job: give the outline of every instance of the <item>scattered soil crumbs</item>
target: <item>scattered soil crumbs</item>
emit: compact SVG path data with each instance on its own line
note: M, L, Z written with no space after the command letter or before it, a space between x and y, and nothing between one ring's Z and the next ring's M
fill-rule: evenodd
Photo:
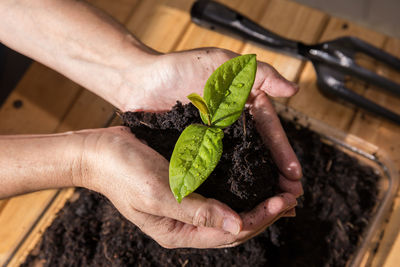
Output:
M356 248L361 234L370 219L370 214L376 200L378 177L371 168L362 166L355 160L334 147L322 143L319 136L305 128L301 128L290 122L283 122L283 126L302 165L304 174L303 183L305 191L297 209L297 217L281 219L258 236L235 248L207 250L191 249L164 249L145 235L137 228L118 213L108 200L96 193L83 189L76 191L81 196L76 200L68 202L53 223L46 231L40 244L27 259L23 266L32 266L36 264L46 266L238 266L297 266L344 266ZM245 136L242 119L225 131L224 144L224 152L231 156L223 157L221 166L231 161L232 167L226 167L230 171L217 170L215 175L199 188L198 192L210 196L215 196L215 192L205 192L206 187L222 186L221 190L229 191L225 198L234 198L233 204L237 210L249 209L249 205L243 205L240 199L257 203L260 197L273 195L276 190L276 168L270 166L268 152L263 150L250 116L246 113ZM168 159L174 147L169 149L170 143L174 144L182 130L190 123L197 122L198 116L194 108L178 104L170 113L154 115L139 113L129 115L130 125L137 136L145 140ZM268 185L261 187L267 192L255 190L255 194L242 186L242 182L247 186L256 189L254 178L259 176L268 181ZM239 172L240 182L230 178L235 172ZM218 179L229 179L219 183ZM182 120L177 120L178 113Z

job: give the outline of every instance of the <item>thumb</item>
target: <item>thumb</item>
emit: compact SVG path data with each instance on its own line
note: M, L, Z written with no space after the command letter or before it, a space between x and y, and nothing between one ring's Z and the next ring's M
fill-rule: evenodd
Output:
M292 96L297 93L298 89L299 89L298 85L286 79L281 75L273 67L266 63L262 62L258 62L258 66L256 75L256 79L253 88L260 90L264 92L273 97L288 97Z
M248 212L242 213L244 224L243 230L238 237L240 239L248 239L259 234L264 231L267 227L271 225L288 211L295 207L297 204L297 200L292 194L288 193L283 193L280 195L272 197L261 203L252 210Z
M176 211L165 216L171 217L177 220L200 227L210 227L220 229L233 234L236 235L241 231L243 224L242 220L238 214L225 204L222 203L214 199L206 198L196 193L192 193L181 201L180 205L177 201L175 207Z

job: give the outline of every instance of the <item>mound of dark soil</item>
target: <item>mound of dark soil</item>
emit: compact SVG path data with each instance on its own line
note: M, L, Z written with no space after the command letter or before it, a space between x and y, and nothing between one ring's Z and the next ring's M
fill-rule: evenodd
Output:
M371 168L361 165L354 159L337 149L322 142L317 134L289 122L283 121L284 128L303 167L303 183L305 191L304 197L300 200L296 218L281 219L260 235L237 247L228 249L201 250L197 249L180 249L168 250L161 247L120 215L107 199L95 193L82 189L78 191L80 197L76 200L68 202L53 223L46 231L38 248L28 257L24 266L32 266L36 263L46 266L237 266L344 266L357 247L361 234L367 224L376 201L378 177ZM238 210L242 210L254 205L264 198L276 194L276 170L270 162L268 153L263 147L250 117L247 113L244 119L239 119L237 123L225 131L223 159L213 174L197 191L208 196L219 196L218 191L209 191L207 187L228 192L222 200L230 203ZM167 158L171 155L173 147L180 133L188 124L199 121L197 113L192 107L177 105L172 111L165 114L125 114L124 119L129 118L129 124L138 137L144 139L155 149ZM256 177L262 177L263 184L258 184Z
M271 158L269 151L265 148L250 116L246 111L237 122L224 130L223 147L223 153L220 161L215 169L207 179L196 191L204 196L217 199L225 203L238 212L251 209L263 200L276 194L278 181L278 170ZM183 130L192 123L202 123L197 109L191 104L182 106L179 102L171 111L163 114L126 112L122 117L125 123L138 138L146 140L148 144L166 158L170 159L175 144Z

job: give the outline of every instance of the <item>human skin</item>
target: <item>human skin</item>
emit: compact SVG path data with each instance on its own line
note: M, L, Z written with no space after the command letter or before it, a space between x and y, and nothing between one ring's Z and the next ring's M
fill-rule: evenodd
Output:
M265 144L271 149L273 157L281 172L280 183L283 193L264 201L250 212L238 214L224 204L213 199L207 199L195 193L189 195L179 204L172 195L168 183L168 161L138 139L125 127L118 127L71 132L53 135L0 136L0 198L44 189L74 186L85 187L101 193L108 197L121 213L164 247L196 247L200 248L223 247L236 245L256 235L282 216L293 216L297 197L302 194L300 179L302 175L300 165L286 137L267 94L274 97L288 97L296 93L297 87L283 78L268 64L259 62L255 83L247 104ZM168 110L179 100L186 103L186 96L193 92L201 93L208 77L220 64L237 55L231 51L215 48L207 48L164 54L159 53L141 43L121 25L99 10L82 1L58 0L16 1L4 0L0 2L0 39L6 45L54 69L108 101L122 111L149 111L156 112Z

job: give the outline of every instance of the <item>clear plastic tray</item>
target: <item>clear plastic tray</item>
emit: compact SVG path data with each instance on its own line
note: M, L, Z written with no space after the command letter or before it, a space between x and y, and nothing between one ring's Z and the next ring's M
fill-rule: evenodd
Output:
M371 266L376 251L378 250L380 238L384 229L386 219L390 216L393 200L398 190L399 182L399 176L394 165L388 157L385 152L378 147L359 138L353 135L350 135L329 126L322 122L307 116L276 101L274 104L277 111L283 118L290 120L295 121L301 125L305 126L318 133L322 136L322 140L335 146L352 156L357 158L359 161L372 167L380 176L378 200L373 212L373 216L362 236L358 248L355 253L348 262L347 267ZM114 124L109 122L107 125Z
M279 115L288 120L294 120L301 125L307 127L321 135L323 141L334 145L348 154L356 158L362 163L370 166L380 175L378 199L373 211L373 215L361 238L361 240L355 253L350 259L347 265L348 267L371 266L372 262L380 244L379 242L385 227L385 223L391 212L393 201L398 189L399 183L399 177L394 165L385 152L380 148L353 135L345 133L322 122L307 116L276 101L274 104Z

